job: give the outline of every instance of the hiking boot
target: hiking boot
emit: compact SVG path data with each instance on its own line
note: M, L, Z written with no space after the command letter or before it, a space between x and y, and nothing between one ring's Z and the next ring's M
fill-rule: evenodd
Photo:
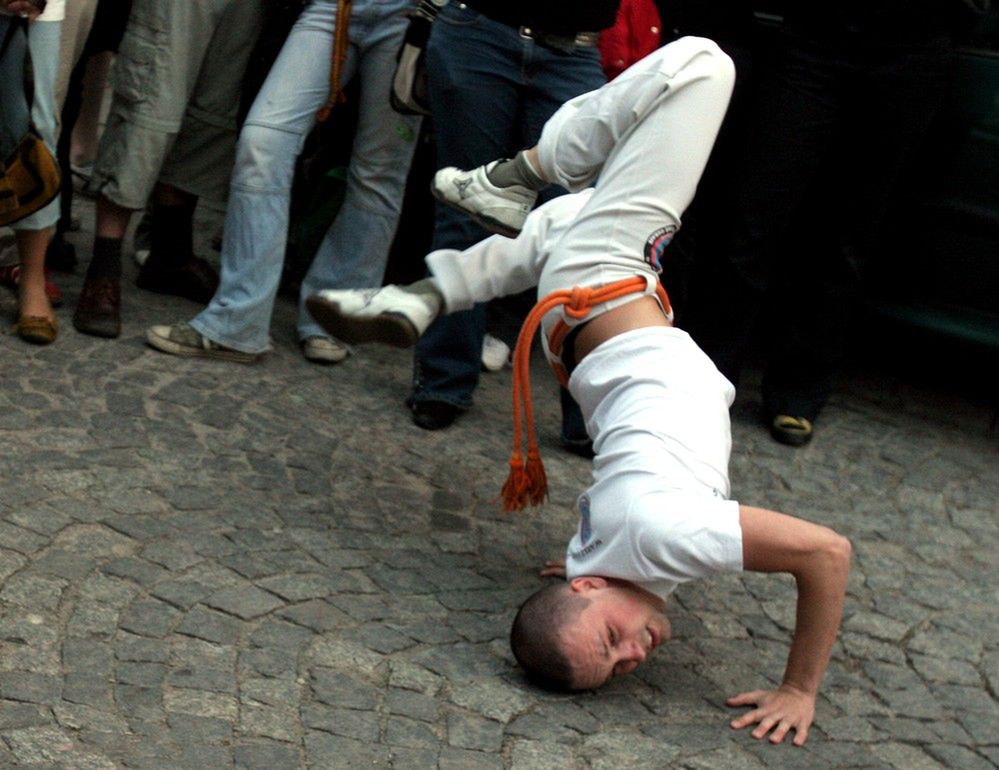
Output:
M431 184L431 191L437 199L467 214L476 222L489 231L509 237L517 237L539 194L530 188L519 185L499 187L490 182L487 173L500 161L493 161L485 166L481 166L469 171L462 171L453 167L445 167L436 173Z
M349 344L379 342L396 347L412 347L438 314L437 308L427 301L424 295L406 291L394 285L389 285L379 289L325 290L308 297L305 304L310 314L330 335Z
M72 321L75 328L82 333L105 338L118 338L121 333L121 300L119 279L101 276L95 277L88 276L85 280Z
M187 323L179 323L172 326L158 325L149 328L146 335L147 343L159 351L178 356L206 358L241 363L255 363L259 358L260 354L248 353L223 346L205 337Z

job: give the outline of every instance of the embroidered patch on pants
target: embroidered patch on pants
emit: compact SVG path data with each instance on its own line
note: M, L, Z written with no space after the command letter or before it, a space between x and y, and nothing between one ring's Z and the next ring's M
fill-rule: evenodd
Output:
M656 230L647 238L644 249L644 259L657 274L662 273L662 266L661 262L662 254L673 238L677 230L677 226L672 224Z

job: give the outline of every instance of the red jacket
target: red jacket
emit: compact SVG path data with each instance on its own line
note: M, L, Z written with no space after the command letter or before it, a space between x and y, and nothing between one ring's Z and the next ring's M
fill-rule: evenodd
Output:
M661 20L655 4L652 0L622 0L614 25L601 33L599 41L603 68L609 80L613 79L631 65L660 47L661 43Z

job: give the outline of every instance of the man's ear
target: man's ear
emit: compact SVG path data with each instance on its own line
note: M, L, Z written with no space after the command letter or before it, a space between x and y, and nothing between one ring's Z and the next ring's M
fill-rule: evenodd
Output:
M590 591L607 587L608 583L605 578L598 576L580 576L573 579L569 583L570 589L576 593L586 593Z

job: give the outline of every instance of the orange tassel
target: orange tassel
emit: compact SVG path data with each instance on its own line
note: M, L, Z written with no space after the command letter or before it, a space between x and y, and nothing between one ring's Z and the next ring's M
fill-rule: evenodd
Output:
M509 462L510 470L508 477L501 490L504 512L522 511L527 503L529 481L524 462L518 451L513 453Z
M527 485L526 491L532 505L539 506L548 498L548 487L546 474L542 460L536 447L532 447L528 452L525 470Z

